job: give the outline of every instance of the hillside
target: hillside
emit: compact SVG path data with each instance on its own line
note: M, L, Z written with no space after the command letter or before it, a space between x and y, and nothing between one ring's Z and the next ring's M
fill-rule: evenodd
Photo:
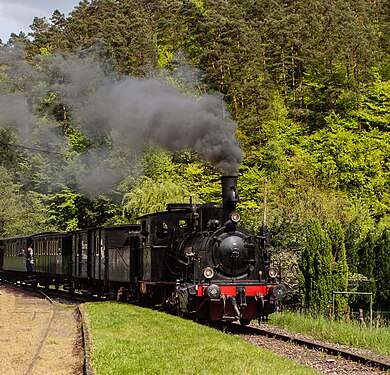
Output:
M341 223L349 272L349 287L377 292L377 306L389 306L390 271L386 261L389 255L389 133L390 115L389 2L384 0L285 1L241 0L126 1L96 0L81 1L67 19L57 10L49 20L35 18L30 35L15 35L1 47L0 158L2 173L0 188L7 203L0 212L0 234L9 235L52 227L61 230L132 220L139 214L163 208L167 200L186 201L191 194L197 202L219 199L218 177L220 173L239 173L241 209L247 225L257 230L262 223L265 184L267 192L267 223L272 233L274 253L283 267L286 280L296 284L301 252L306 248L308 223L315 219L328 235L330 222ZM338 252L333 248L334 263L338 262Z

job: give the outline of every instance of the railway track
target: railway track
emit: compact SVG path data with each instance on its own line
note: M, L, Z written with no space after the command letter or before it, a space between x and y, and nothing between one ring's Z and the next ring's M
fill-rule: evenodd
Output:
M242 326L238 324L231 323L224 326L223 330L232 334L241 335L246 335L255 337L262 336L276 340L297 345L303 347L333 356L336 358L342 358L348 361L355 362L379 371L390 371L390 362L366 356L341 347L340 348L326 343L315 341L317 340L302 337L298 337L294 334L282 333L260 326L253 325L247 326Z
M31 375L52 373L59 374L89 375L88 369L85 358L84 319L78 309L77 303L54 296L38 288L33 289L3 281L0 285L1 289L1 305L0 314L2 322L1 326L3 342L8 344L0 348L1 357L0 366L0 373Z
M52 314L48 323L47 329L46 330L38 346L38 348L25 374L30 375L32 372L34 368L41 353L43 347L46 341L48 336L54 319L56 314L56 309L51 298L41 291L39 291L39 294L45 298L51 304L52 308Z
M216 328L220 328L229 333L242 336L265 337L284 342L297 345L315 351L328 354L338 359L343 358L348 361L357 363L379 371L390 371L390 362L376 358L371 357L329 344L316 341L317 340L301 337L297 337L297 335L286 333L276 332L265 325L258 326L254 324L249 326L242 326L238 324L231 323L217 326ZM83 367L83 375L90 375L91 371L89 362L88 343L88 333L84 321L83 307L77 306L77 313L80 330L84 362ZM29 292L33 291L37 293L51 301L51 298L58 298L81 303L90 300L90 296L81 295L69 295L69 293L50 289L47 293L42 290L36 288L35 289L27 288ZM30 368L34 364L42 347L48 333L46 333L32 362ZM48 325L47 332L49 331L52 319L54 318L54 313ZM26 375L30 374L32 372L27 372ZM255 341L250 339L247 341ZM326 360L330 362L333 360Z
M69 300L76 303L85 302L90 299L87 296L70 294L62 291L49 289L46 293L43 290L44 288L25 286L20 286L21 289L27 292L37 294L49 301L53 308L53 312L44 335L40 343L36 353L25 375L31 375L36 364L40 354L49 334L52 324L56 314L56 308L53 302L53 297ZM80 333L82 354L83 354L83 366L82 375L92 375L92 370L90 364L88 348L88 343L89 339L88 332L86 327L84 314L80 305L77 305L76 312Z
M87 293L71 293L65 290L55 289L51 288L47 288L38 284L39 285L31 285L27 283L16 283L10 282L6 280L2 280L3 284L11 285L25 292L40 294L46 298L55 298L61 300L66 300L76 304L87 302L96 301L104 301L104 298L95 296Z

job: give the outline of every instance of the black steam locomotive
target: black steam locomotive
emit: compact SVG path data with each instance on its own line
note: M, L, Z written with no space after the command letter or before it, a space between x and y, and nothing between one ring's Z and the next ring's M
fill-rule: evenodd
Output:
M269 240L265 226L258 236L246 229L239 227L240 215L235 209L238 201L237 176L224 176L222 180L222 203L192 204L168 204L167 211L145 215L139 218L140 224L100 227L64 233L44 233L21 237L0 239L0 278L14 281L26 281L48 287L52 285L66 289L70 292L79 291L92 295L111 296L144 306L154 307L208 321L239 321L246 325L253 319L259 319L274 312L277 300L283 298L287 288L282 284L277 284L278 270L270 264ZM27 272L24 262L28 260L25 255L28 248L33 249L34 270Z

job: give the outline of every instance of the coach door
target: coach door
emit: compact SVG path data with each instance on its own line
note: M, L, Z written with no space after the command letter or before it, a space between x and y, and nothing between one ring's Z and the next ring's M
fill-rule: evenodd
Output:
M66 276L70 276L71 274L72 254L72 238L71 236L67 236L62 238L62 246L61 250L62 256L62 273Z
M85 231L80 231L73 234L73 240L75 252L75 258L73 272L74 277L88 278L88 233Z
M89 272L90 277L96 280L102 280L104 276L104 249L102 235L102 228L96 228L88 231L88 240L90 248L91 262Z

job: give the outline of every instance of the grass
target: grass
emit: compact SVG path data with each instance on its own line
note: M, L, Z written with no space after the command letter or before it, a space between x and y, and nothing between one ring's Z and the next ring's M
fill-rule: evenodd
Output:
M83 305L84 310L87 316L89 329L92 340L91 361L94 372L98 375L161 374L211 374L216 375L221 374L316 374L314 370L296 364L269 351L252 345L242 339L221 332L192 322L169 315L131 305L112 303L88 303Z
M368 349L379 354L390 355L390 327L372 328L365 326L361 328L357 322L352 322L348 323L340 321L330 321L323 317L315 317L298 313L284 312L271 315L269 323L296 333L304 333L322 340L360 348Z

